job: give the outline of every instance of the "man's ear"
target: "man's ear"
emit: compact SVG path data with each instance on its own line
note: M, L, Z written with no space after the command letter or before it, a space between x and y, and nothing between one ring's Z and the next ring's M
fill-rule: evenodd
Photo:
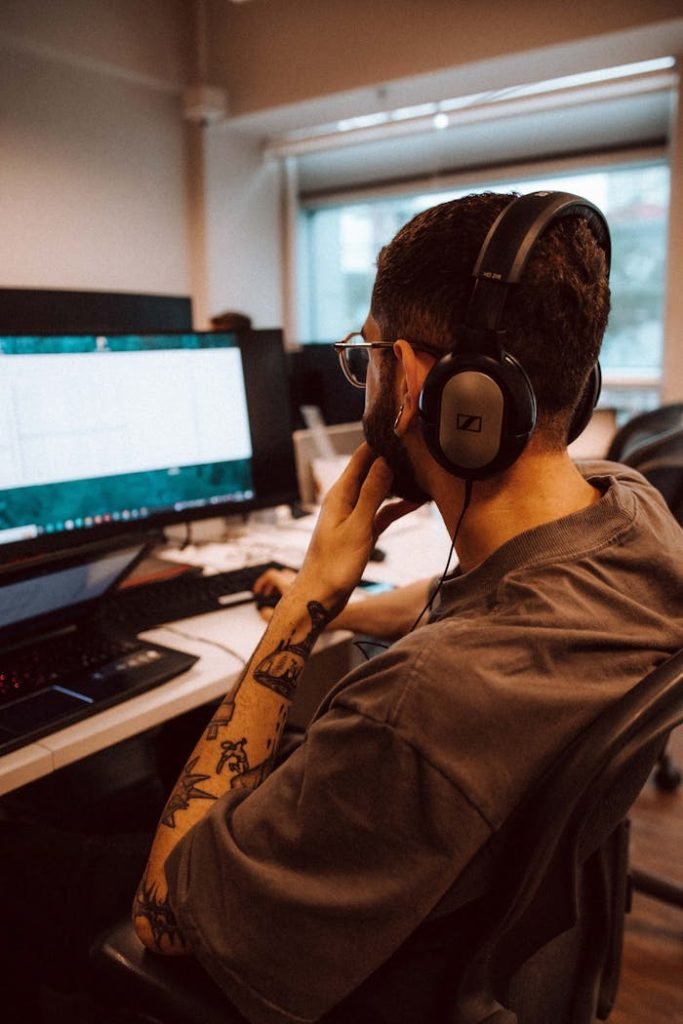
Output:
M397 383L400 406L402 411L395 428L399 433L403 433L418 416L419 396L425 379L434 362L434 357L424 353L419 353L414 350L407 341L400 339L394 343L393 351L398 363Z

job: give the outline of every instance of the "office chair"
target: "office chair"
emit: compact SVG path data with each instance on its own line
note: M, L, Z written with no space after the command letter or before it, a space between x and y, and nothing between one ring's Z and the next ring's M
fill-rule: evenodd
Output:
M679 524L683 525L683 402L672 403L636 416L627 422L614 436L606 458L613 461L620 461L642 473L662 495ZM669 792L675 790L681 782L681 774L665 749L659 760L654 777L655 783L660 790Z
M424 924L402 949L407 964L433 929L450 930L459 951L444 972L437 1020L458 1024L591 1024L596 1016L606 1021L615 999L619 976L624 915L628 905L627 812L644 784L669 731L683 720L683 655L683 650L657 667L613 705L603 711L558 757L490 842L491 870L483 895L458 908L457 884L454 888L456 909L450 911L447 898L443 916ZM165 1024L246 1024L198 963L191 958L165 958L146 951L137 938L127 918L96 942L91 954L93 992L108 1007L128 1007L133 1015L125 1020ZM328 1020L351 1024L377 1018L354 1012L352 995L348 1017L333 1010Z
M683 402L667 404L656 409L647 411L633 417L622 426L615 434L610 444L606 457L609 461L627 462L629 453L655 439L661 434L677 428L683 428Z
M622 461L642 473L662 495L677 521L683 526L683 425L663 432L656 437L629 450Z
M679 524L683 525L683 426L679 425L665 430L646 442L640 434L640 442L633 447L631 440L622 461L642 473L662 495ZM634 886L638 891L664 902L683 907L683 888L653 875L634 869L632 873ZM681 773L665 749L661 753L654 775L654 782L661 791L673 792L681 783ZM655 411L674 415L679 409L678 424L683 421L683 403Z

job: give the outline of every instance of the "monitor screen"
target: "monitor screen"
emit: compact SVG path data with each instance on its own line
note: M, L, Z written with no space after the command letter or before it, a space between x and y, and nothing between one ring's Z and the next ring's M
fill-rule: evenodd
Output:
M227 513L296 499L284 349L279 331L249 331L242 334L214 332L84 335L2 335L0 341L0 557L76 544L103 535Z

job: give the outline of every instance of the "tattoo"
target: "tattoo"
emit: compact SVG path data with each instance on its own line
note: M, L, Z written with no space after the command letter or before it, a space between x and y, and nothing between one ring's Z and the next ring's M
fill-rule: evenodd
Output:
M167 937L171 945L185 945L184 941L167 897L163 899L158 898L158 884L146 885L146 876L140 884L134 902L133 913L134 917L143 917L149 922L154 942L158 948L161 948L163 938Z
M230 789L256 789L267 775L269 770L270 759L267 760L256 766L236 775L230 780Z
M312 601L307 603L307 608L311 622L311 629L300 643L281 640L274 651L261 660L254 670L254 679L289 701L293 700L298 678L318 637L330 620L330 615L319 602Z
M210 778L209 774L194 773L193 770L200 756L196 756L185 766L182 777L179 781L164 810L161 820L163 824L171 828L176 828L175 816L178 811L187 809L192 798L216 800L215 795L199 788L198 784Z
M214 716L208 726L205 738L208 740L215 740L221 727L228 725L232 719L235 708L233 697L228 697L219 706Z
M249 763L244 747L247 741L245 737L240 740L236 741L225 740L221 744L222 753L216 765L216 774L220 774L227 763L229 771L235 775L241 775L249 770Z

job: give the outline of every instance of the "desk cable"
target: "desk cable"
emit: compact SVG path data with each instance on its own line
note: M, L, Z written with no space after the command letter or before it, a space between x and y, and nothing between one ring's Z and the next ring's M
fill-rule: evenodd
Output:
M181 630L173 626L165 625L162 627L169 632L188 640L213 646L237 659L242 666L247 665L247 660L235 650L220 642L208 638L200 637L195 635Z

